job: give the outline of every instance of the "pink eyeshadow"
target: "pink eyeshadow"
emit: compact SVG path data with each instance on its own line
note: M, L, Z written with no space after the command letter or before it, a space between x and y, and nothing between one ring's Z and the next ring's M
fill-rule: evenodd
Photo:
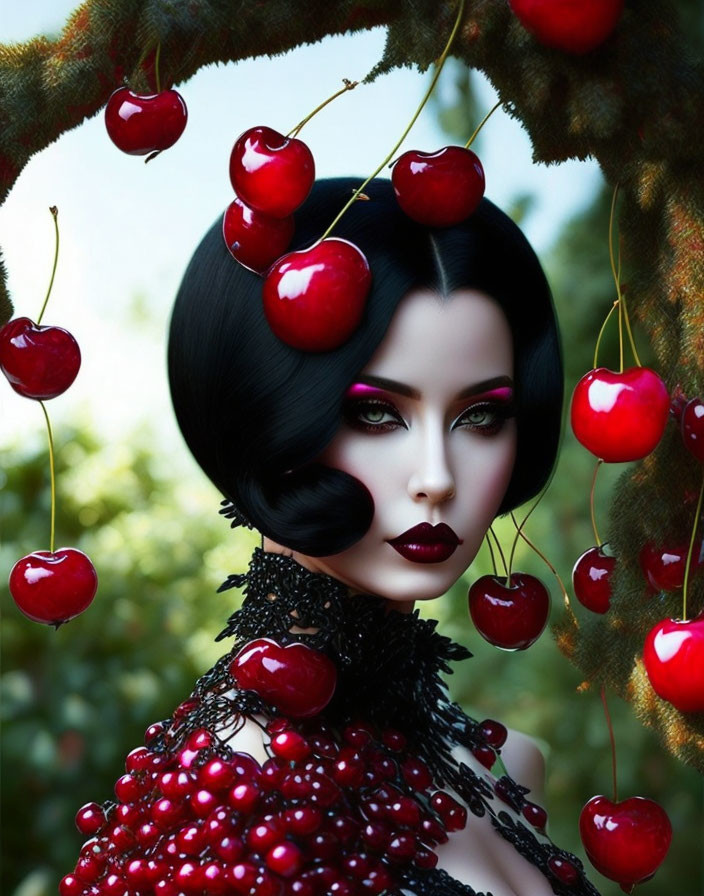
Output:
M383 397L386 393L376 387L361 383L355 383L349 388L345 394L345 398L349 399L353 399L361 397L371 397L369 396Z

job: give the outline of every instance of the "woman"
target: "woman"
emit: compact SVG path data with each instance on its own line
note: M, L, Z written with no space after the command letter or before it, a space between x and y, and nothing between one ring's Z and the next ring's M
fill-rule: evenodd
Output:
M537 494L551 473L558 440L563 378L551 296L537 258L514 224L486 200L471 219L452 229L429 231L409 221L397 207L389 182L373 182L334 232L358 245L369 261L374 281L362 323L344 346L319 355L290 348L273 336L261 309L261 279L230 258L217 225L207 234L188 267L174 307L169 346L169 370L175 411L187 443L203 469L226 497L224 511L236 524L254 525L264 536L246 574L231 576L222 588L245 586L245 602L219 637L235 637L232 649L200 682L171 720L150 729L147 746L130 755L117 809L86 808L81 829L98 835L93 850L116 855L92 882L103 892L299 894L475 894L596 894L576 858L556 848L544 835L545 813L502 768L496 752L503 746L507 767L539 788L540 762L531 743L490 720L478 724L448 700L439 673L470 654L412 612L414 601L439 597L466 571L494 518ZM296 244L302 248L317 239L356 184L350 178L318 183L296 218ZM64 896L93 891L80 884L78 870L62 882Z

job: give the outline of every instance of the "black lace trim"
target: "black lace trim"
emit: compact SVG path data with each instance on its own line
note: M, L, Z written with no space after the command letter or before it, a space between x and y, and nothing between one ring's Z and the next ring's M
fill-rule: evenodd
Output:
M546 876L556 896L600 896L585 876L580 859L557 848L547 837L538 837L530 827L514 819L502 806L508 805L519 814L529 791L505 774L493 785L452 756L452 747L487 746L479 725L450 700L441 673L451 674L450 662L470 658L470 651L436 631L437 621L419 618L418 611L406 614L388 610L383 599L367 595L349 595L344 585L330 577L310 572L290 558L256 549L246 574L230 575L219 591L243 586L245 596L241 609L234 613L217 639L235 638L231 651L198 681L190 699L178 709L168 728L150 748L171 750L179 747L192 732L203 726L212 731L239 725L259 714L269 721L281 714L253 692L236 690L229 669L233 657L249 640L267 636L282 644L301 642L328 655L338 667L336 694L320 716L334 728L360 718L383 728L396 728L406 734L409 749L427 763L437 787L450 786L477 818L488 814L495 829ZM402 896L484 896L440 870L420 870L414 867L399 872ZM572 864L579 878L567 887L549 868L551 858ZM226 755L229 748L223 742L217 749Z

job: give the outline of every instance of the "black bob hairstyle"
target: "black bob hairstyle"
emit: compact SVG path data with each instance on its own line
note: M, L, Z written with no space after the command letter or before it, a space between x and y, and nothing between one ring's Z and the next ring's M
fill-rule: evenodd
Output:
M389 180L375 180L365 189L368 201L358 200L343 217L332 234L357 244L369 260L373 281L363 321L351 338L337 350L309 354L283 344L270 330L261 307L262 278L241 266L230 256L222 236L220 218L207 233L189 263L177 296L170 326L168 365L173 403L180 428L193 455L212 482L265 536L306 555L323 556L340 552L358 541L369 527L375 508L366 487L349 475L313 462L339 429L343 395L381 343L400 300L414 288L430 288L445 297L458 288L479 289L495 299L506 314L514 340L517 460L500 512L505 513L537 494L551 475L559 439L563 384L560 346L549 288L537 257L517 226L486 198L468 220L448 229L429 229L412 222L398 207ZM357 178L319 180L297 214L293 249L308 247L319 238L359 183Z

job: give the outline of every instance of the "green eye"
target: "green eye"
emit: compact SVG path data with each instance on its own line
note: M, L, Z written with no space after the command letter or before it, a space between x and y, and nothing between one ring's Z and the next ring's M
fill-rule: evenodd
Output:
M383 408L376 406L370 406L367 408L360 411L360 418L369 423L376 424L383 422L385 417L387 416L387 412Z

